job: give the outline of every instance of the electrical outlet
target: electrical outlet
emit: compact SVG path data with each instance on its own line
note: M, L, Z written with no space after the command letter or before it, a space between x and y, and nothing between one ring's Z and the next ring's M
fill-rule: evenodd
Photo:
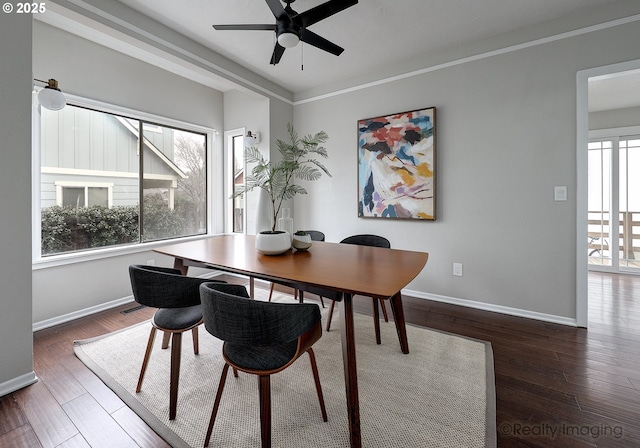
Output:
M154 266L155 264L155 260L153 259L151 259L146 261L146 264L150 266Z
M453 263L453 275L462 277L463 275L463 264L461 263Z

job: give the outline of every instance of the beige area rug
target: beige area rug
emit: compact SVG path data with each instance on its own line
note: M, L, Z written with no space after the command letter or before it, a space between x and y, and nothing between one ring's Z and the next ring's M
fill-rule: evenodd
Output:
M407 326L410 354L401 354L394 323L382 321L382 345L375 345L372 317L355 314L358 376L363 447L373 448L392 447L496 447L495 412L495 386L492 349L489 343L422 328ZM160 350L161 337L157 337L141 393L134 392L151 324L145 323L118 332L75 343L75 354L96 374L132 409L174 448L202 447L222 368L221 343L200 327L200 355L194 356L189 333L183 337L183 343L177 417L174 421L168 421L170 350ZM336 311L330 332L323 332L322 338L314 345L329 421L323 422L313 382L308 355L304 355L286 370L272 376L272 443L274 447L301 448L313 447L332 448L349 446L344 380L339 323ZM260 447L260 434L257 377L241 373L239 377L228 376L210 446L227 448ZM276 301L294 301L291 296L276 293ZM256 288L259 300L268 292ZM328 307L322 311L325 320Z

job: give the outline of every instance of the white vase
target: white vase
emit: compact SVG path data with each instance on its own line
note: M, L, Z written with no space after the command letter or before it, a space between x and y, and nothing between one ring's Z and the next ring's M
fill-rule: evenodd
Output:
M270 200L269 196L267 192L261 188L259 192L258 202L256 214L256 235L263 231L271 231L273 228L273 206Z
M256 250L265 255L276 255L281 254L287 251L291 248L291 238L288 232L282 231L278 231L272 232L271 231L258 233L256 236L255 242L256 246Z
M312 243L312 241L311 236L307 234L305 235L295 235L294 233L292 240L292 246L296 249L302 251L306 250L311 247Z
M290 209L285 207L282 211L282 217L278 219L278 223L276 229L279 230L285 231L289 233L292 238L293 236L293 220L290 216Z

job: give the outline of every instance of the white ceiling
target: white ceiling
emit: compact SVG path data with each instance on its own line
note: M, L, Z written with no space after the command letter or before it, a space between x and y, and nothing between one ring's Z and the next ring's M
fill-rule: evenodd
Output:
M485 39L552 20L567 17L589 9L614 4L617 0L362 0L356 5L310 27L312 31L345 48L344 54L337 57L307 45L287 49L280 63L275 66L269 64L276 34L270 31L215 31L211 24L276 23L265 0L118 0L122 3L146 15L294 93L379 71L411 61L424 60L424 66L429 66L429 56L437 52L454 49ZM320 4L325 0L297 0L291 7L300 13ZM304 58L304 71L300 68Z

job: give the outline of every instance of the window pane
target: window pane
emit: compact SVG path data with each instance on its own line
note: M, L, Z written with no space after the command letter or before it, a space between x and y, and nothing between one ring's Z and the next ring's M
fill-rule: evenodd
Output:
M149 241L207 233L206 184L206 135L195 133L158 125L159 132L146 133L143 157L144 163L143 184L143 241Z
M41 209L42 255L48 255L114 245L138 242L138 193L137 121L106 113L69 105L59 111L41 110ZM109 188L91 187L97 183L113 185L113 207L109 208Z
M95 206L108 207L109 203L108 194L108 188L94 187L88 187L88 206Z
M619 232L620 240L620 267L637 269L640 265L640 175L640 140L637 136L620 139L619 160L619 194L620 228Z
M593 264L610 266L612 263L610 241L610 204L611 192L610 188L611 162L613 142L609 140L590 142L588 146L588 234L587 238L589 263Z
M63 187L62 192L62 206L79 207L85 207L85 189L76 187Z
M237 191L237 188L244 185L244 135L233 136L232 144L233 160L233 192ZM233 199L233 232L240 233L244 232L244 196L238 196Z

